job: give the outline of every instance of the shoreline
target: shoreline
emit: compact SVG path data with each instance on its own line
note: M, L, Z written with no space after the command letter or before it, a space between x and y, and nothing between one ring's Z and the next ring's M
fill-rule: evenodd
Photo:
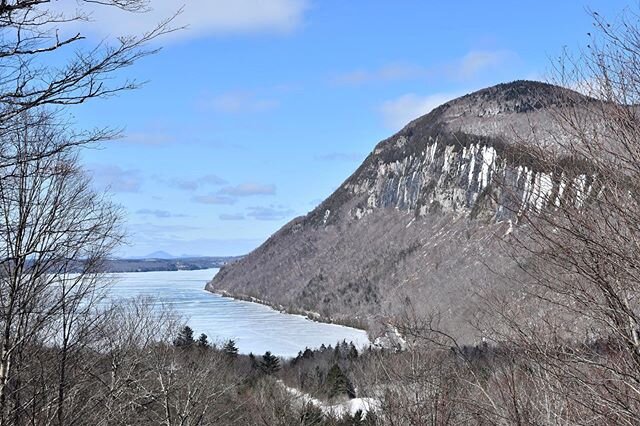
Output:
M205 287L205 291L219 296L266 306L278 312L290 315L295 315L317 323L327 324L354 329L356 330L365 332L370 343L374 343L370 339L368 331L365 326L360 323L358 325L351 323L351 324L330 318L331 317L326 317L316 312L301 309L289 308L279 304L274 304L258 298L241 294L234 294L226 290L211 291Z

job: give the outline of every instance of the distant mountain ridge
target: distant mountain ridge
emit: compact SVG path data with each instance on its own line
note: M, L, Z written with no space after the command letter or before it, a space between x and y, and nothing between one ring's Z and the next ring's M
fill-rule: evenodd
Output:
M132 256L124 258L126 259L175 259L181 257L199 257L197 256L174 256L171 254L164 251L154 251L154 252L141 256Z
M140 272L163 271L192 270L215 268L220 268L241 258L240 256L226 257L158 257L158 254L169 254L164 252L154 252L148 256L136 258L111 259L106 261L104 267L104 271L113 273L124 272Z
M410 123L395 135L379 143L356 171L329 197L307 215L292 220L248 256L223 268L207 286L208 290L253 297L296 310L317 312L324 317L342 322L363 322L398 313L410 306L423 314L436 313L446 321L456 335L471 339L479 335L469 324L476 313L473 307L481 287L497 285L485 264L498 271L510 268L497 246L500 236L508 232L520 209L539 209L565 195L552 171L539 169L530 148L533 142L558 146L556 138L562 133L552 115L557 108L581 108L597 101L570 90L540 82L517 81L487 88L448 102ZM589 179L576 170L575 180L584 179L583 190L590 191Z

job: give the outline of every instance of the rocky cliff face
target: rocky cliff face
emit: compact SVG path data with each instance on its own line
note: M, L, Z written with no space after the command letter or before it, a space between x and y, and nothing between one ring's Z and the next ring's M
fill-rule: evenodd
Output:
M559 131L551 115L556 108L573 108L593 101L576 93L543 83L521 81L488 88L449 102L409 124L397 134L378 144L358 170L332 195L306 216L295 219L241 261L225 267L207 286L208 290L255 297L290 309L317 312L324 317L344 322L365 321L398 313L409 308L423 314L438 313L458 336L473 339L478 332L468 325L476 314L474 301L482 288L498 285L486 265L497 271L511 268L498 245L500 237L509 233L523 208L539 210L566 197L579 200L593 193L589 176L576 172L569 190L560 177L538 165L531 145L557 147Z

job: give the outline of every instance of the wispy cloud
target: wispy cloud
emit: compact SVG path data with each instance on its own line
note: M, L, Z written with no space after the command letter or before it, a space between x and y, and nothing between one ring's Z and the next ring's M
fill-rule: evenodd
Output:
M198 178L172 178L167 181L162 178L157 179L162 182L166 182L168 185L181 190L188 191L194 191L202 187L211 186L216 186L223 185L227 183L227 181L214 174L207 174L209 175L202 176Z
M379 110L386 126L394 130L398 130L410 122L410 121L428 113L436 107L460 95L457 94L439 93L425 96L421 96L414 93L408 93L397 98L386 101L380 106Z
M116 165L93 165L88 167L95 185L99 187L116 193L123 192L139 192L142 184L143 180L140 170L134 169L123 169Z
M245 91L239 91L235 92L229 92L205 99L200 99L197 104L201 109L209 109L218 112L233 114L244 113L255 113L273 110L279 106L279 101L271 98L261 97L254 93Z
M236 203L236 199L232 197L216 194L210 194L206 195L200 195L194 196L190 199L194 202L202 204L225 205L231 205Z
M289 218L294 214L293 210L281 205L273 205L269 206L256 206L248 207L247 210L248 211L247 216L252 218L258 220L270 221L281 220Z
M190 198L194 202L204 204L208 204L231 205L236 203L240 197L246 197L263 195L267 195L271 196L276 194L276 186L272 184L245 183L233 186L229 186L222 188L216 192L212 192L206 195L197 195Z
M108 36L114 36L126 34L139 34L150 30L161 21L173 16L180 8L183 12L175 18L171 25L177 28L185 26L186 29L172 33L162 39L165 43L167 39L186 39L217 35L263 33L290 33L302 25L305 13L309 6L309 0L191 0L183 2L177 2L165 0L157 0L150 2L150 10L146 13L126 13L114 7L105 7L96 2L78 2L74 0L62 0L60 5L56 5L57 10L63 10L69 15L79 8L86 13L90 13L93 21L80 28Z
M272 184L244 183L234 186L228 186L220 190L218 194L237 197L241 197L259 195L276 195L276 186Z
M136 214L144 216L153 216L157 218L177 218L188 217L184 214L175 214L166 210L154 209L148 209L140 209L135 212Z
M234 214L221 214L219 215L219 219L225 221L235 221L244 220L245 218L246 217L242 214L238 213Z

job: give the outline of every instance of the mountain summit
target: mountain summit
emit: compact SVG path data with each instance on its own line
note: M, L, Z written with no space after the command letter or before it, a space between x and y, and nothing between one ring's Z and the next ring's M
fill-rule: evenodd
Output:
M532 142L554 143L558 128L552 116L554 109L589 103L595 100L564 88L533 81L517 81L487 88L448 102L410 123L395 135L379 143L362 164L334 193L306 216L294 219L241 261L224 267L206 287L211 291L224 291L237 296L253 297L294 310L315 312L325 318L355 324L399 313L408 308L445 318L459 336L473 338L475 331L466 325L475 314L472 307L480 286L492 285L493 278L484 264L500 271L503 264L496 236L508 233L511 221L521 208L539 209L561 195L551 175L537 168L526 148ZM495 185L498 178L507 185Z

